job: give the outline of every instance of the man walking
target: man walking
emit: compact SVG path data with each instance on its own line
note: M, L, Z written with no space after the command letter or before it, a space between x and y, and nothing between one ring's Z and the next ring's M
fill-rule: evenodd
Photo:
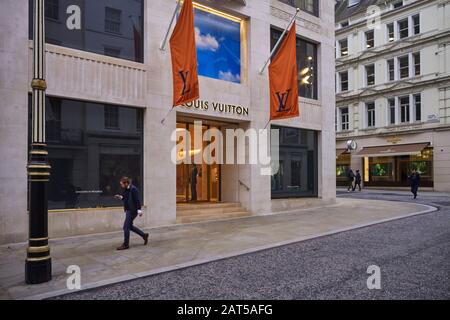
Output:
M354 178L355 176L353 171L351 170L353 169L349 169L348 174L347 172L348 184L348 192L350 192L350 190L354 191L353 184Z
M357 185L359 187L359 191L361 191L361 175L359 170L356 170L355 179L355 183L353 187L353 191L355 191Z
M411 175L408 177L410 181L411 191L414 196L414 200L415 199L417 198L417 194L420 182L420 176L418 172L414 169L413 168Z
M133 221L138 215L142 217L143 213L141 207L140 195L138 190L132 183L131 179L127 177L123 177L120 181L120 186L124 189L122 195L115 195L116 199L122 200L124 205L125 219L123 227L124 233L124 243L116 250L124 250L129 249L129 245L130 231L134 232L143 238L144 242L144 245L147 245L148 241L149 234L144 232L138 228L133 225Z

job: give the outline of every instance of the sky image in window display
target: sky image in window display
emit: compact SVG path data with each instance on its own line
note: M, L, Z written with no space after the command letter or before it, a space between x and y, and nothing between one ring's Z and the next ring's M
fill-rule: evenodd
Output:
M212 13L196 8L193 14L195 14L194 23L197 49L198 71L199 75L212 78L237 83L241 83L241 62L240 23Z

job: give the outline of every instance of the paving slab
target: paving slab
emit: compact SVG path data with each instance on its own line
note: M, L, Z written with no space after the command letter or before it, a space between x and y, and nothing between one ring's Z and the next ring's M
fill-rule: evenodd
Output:
M78 265L81 270L81 290L83 290L213 261L340 232L410 216L435 211L436 208L416 203L408 203L374 200L348 199L337 199L336 203L322 207L317 207L261 216L254 216L235 219L148 229L150 233L149 246L143 246L141 239L132 234L130 250L116 251L115 249L122 241L122 232L57 239L50 240L53 269L53 279L48 283L30 286L24 283L24 262L26 254L26 243L8 245L0 247L0 299L42 299L72 292L67 289L66 282L69 275L66 272L68 265Z

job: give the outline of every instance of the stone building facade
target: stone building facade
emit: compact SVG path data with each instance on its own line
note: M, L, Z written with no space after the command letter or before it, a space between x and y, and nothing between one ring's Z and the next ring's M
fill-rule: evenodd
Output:
M309 0L291 1L261 0L196 1L195 6L196 35L200 80L200 100L170 112L172 97L170 49L159 50L175 7L175 0L120 0L110 1L46 0L47 70L46 132L52 175L49 185L49 226L50 238L120 230L123 212L113 197L118 190L118 179L123 175L129 175L142 192L145 214L137 223L145 228L177 223L177 207L189 205L191 194L189 184L192 167L175 164L171 158L175 145L174 132L190 130L195 121L201 121L204 129L224 130L228 128L263 129L268 122L269 112L268 74L259 72L281 30L285 28L297 5L302 8L296 20L298 35L298 64L304 69L309 68L309 79L304 79L299 92L300 118L272 122L272 127L280 129L281 171L273 176L261 174L261 164L200 164L197 185L198 201L208 203L237 203L249 213L257 215L296 205L307 205L312 197L321 201L332 201L335 197L335 138L333 113L335 102L333 83L329 77L334 69L334 4L330 1ZM29 0L3 0L0 5L0 35L1 51L0 93L3 112L0 118L0 149L3 156L0 165L0 176L4 182L0 187L0 243L23 242L27 237L27 154L29 145L32 54L31 28Z

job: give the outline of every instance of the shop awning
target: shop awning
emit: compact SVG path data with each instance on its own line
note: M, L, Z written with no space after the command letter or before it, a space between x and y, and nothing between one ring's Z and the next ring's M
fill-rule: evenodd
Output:
M354 156L361 157L378 157L395 156L412 155L416 155L420 154L422 150L428 147L429 143L418 143L414 144L404 144L384 146L365 147Z
M344 153L347 152L347 149L336 149L336 158L337 158Z

